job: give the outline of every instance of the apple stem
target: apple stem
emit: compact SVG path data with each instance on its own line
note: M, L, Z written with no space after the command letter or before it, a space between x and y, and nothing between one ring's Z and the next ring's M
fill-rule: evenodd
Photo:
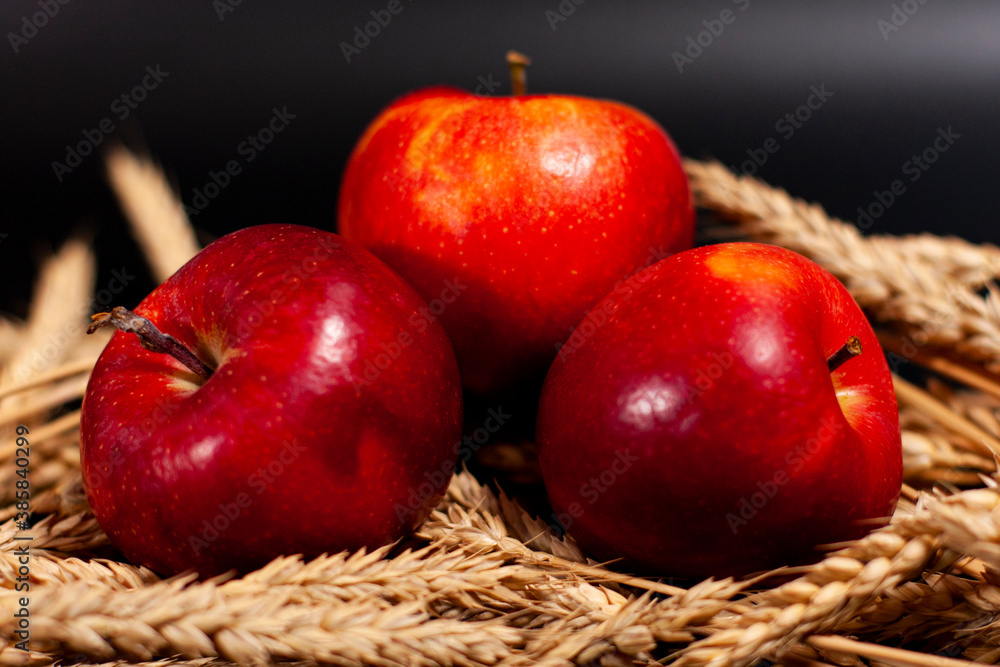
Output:
M512 85L512 92L514 96L523 96L526 92L526 69L530 64L532 60L517 51L509 51L506 55L506 60L511 77Z
M92 321L86 332L92 334L101 327L113 326L126 333L135 333L139 338L142 347L153 352L169 354L205 381L213 374L213 370L202 361L179 341L168 334L164 334L150 321L121 306L116 306L109 312L97 313L91 317Z
M859 356L862 352L862 346L860 338L856 335L850 337L838 350L828 357L827 361L829 370L832 373L849 360L854 357Z

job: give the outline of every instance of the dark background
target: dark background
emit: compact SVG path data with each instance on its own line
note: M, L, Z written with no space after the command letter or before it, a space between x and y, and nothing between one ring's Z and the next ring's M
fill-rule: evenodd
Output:
M244 169L194 220L205 241L246 225L290 221L333 229L340 176L352 145L369 121L397 95L440 82L474 90L486 81L496 94L510 93L503 55L511 47L530 55L529 90L614 98L644 109L665 127L686 156L717 159L738 168L772 136L779 147L757 170L757 175L852 221L898 178L907 189L871 226L869 233L930 232L961 235L975 241L996 241L998 131L995 120L1000 99L1000 3L985 1L845 1L826 3L757 0L685 2L614 2L607 0L484 3L400 0L402 9L348 63L342 51L389 1L280 3L246 0L220 15L223 0L169 3L4 0L0 7L0 162L2 190L0 311L23 317L38 261L74 230L89 229L100 254L99 286L123 265L141 275L122 297L123 305L134 306L152 286L104 180L100 156L91 154L59 183L51 165L107 118L116 128L105 140L146 147L166 168L186 203L230 160L239 159ZM249 164L237 147L283 107L296 118ZM113 103L142 81L148 65L169 74L122 122ZM942 128L960 136L914 183L903 165L930 147ZM780 121L808 100L812 86L833 93L790 137ZM14 50L10 37L46 7L59 10ZM695 56L679 70L674 52ZM730 24L717 21L726 9Z

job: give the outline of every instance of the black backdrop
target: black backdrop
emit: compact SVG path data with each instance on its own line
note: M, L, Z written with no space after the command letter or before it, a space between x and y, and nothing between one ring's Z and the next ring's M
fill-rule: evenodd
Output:
M206 240L246 225L283 221L333 228L340 175L351 147L368 121L396 95L438 82L500 95L510 93L503 56L512 47L533 57L528 89L613 98L635 105L659 120L688 157L716 158L821 204L834 214L853 220L899 180L894 201L870 222L869 233L952 232L977 241L996 240L999 193L995 184L1000 136L996 129L1000 82L1000 3L986 1L862 0L816 3L769 0L714 0L699 2L614 2L607 0L484 3L420 0L279 3L260 0L226 0L165 3L5 0L0 5L0 159L2 311L23 317L38 259L75 229L90 229L101 258L99 284L109 281L113 268L143 266L103 180L99 155L81 156L77 166L65 147L102 139L146 147L165 165L187 204L232 159L243 168L193 219ZM242 143L268 124L276 108L295 117L260 151ZM142 273L121 298L134 307L152 285Z

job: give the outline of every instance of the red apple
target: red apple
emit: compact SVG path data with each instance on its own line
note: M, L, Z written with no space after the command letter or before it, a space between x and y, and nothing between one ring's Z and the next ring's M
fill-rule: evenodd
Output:
M366 250L331 233L293 225L264 225L238 231L213 242L146 298L133 314L121 308L96 319L126 329L138 325L144 344L167 355L144 349L139 337L118 330L96 363L83 403L81 453L86 494L101 527L130 560L166 574L193 568L203 575L258 566L281 554L315 554L387 544L416 527L444 494L446 484L432 483L450 477L461 432L462 407L460 379L453 352L441 326L423 316L424 301L397 275Z
M639 269L692 245L694 222L691 196L676 148L662 128L642 112L617 102L561 95L478 96L454 89L432 88L404 96L385 109L363 133L346 167L339 200L339 231L372 251L407 279L437 312L454 346L465 386L481 394L507 388L526 376L542 376L574 325L605 293ZM449 301L449 285L458 285L461 291Z
M861 537L892 515L900 490L902 473L900 431L890 371L869 323L846 289L830 273L795 252L759 244L735 242L682 252L645 270L593 309L561 350L544 383L536 431L542 472L558 525L568 530L587 552L600 559L624 558L625 566L649 573L695 577L735 575L819 558L818 546Z

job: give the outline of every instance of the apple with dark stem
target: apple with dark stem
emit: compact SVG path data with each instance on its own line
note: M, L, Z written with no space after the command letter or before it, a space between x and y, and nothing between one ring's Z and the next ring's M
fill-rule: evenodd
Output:
M438 298L446 281L459 281L466 289L437 313L454 345L465 387L484 395L508 389L524 378L543 376L562 341L592 305L637 270L693 244L694 216L691 195L677 150L664 130L646 114L618 102L563 95L524 94L524 57L509 54L515 94L509 97L481 97L457 89L432 88L412 93L392 103L368 126L349 159L340 191L338 231L372 251L407 279L429 303Z
M293 225L265 225L234 232L211 244L157 288L132 312L120 307L97 316L90 330L107 325L119 327L97 362L83 400L81 456L86 494L101 527L129 559L166 574L192 569L208 576L234 568L244 572L282 554L317 554L385 545L414 530L442 497L445 486L428 484L428 479L451 475L462 422L461 386L455 356L440 324L420 319L425 305L412 288L369 252L330 232Z
M542 473L553 508L554 525L567 529L590 556L625 560L622 566L655 575L693 577L739 575L820 558L819 546L859 538L891 517L900 492L902 471L900 429L890 370L870 325L846 289L819 265L791 251L759 244L737 243L704 247L677 254L634 276L627 292L609 295L572 335L545 379L536 432Z

